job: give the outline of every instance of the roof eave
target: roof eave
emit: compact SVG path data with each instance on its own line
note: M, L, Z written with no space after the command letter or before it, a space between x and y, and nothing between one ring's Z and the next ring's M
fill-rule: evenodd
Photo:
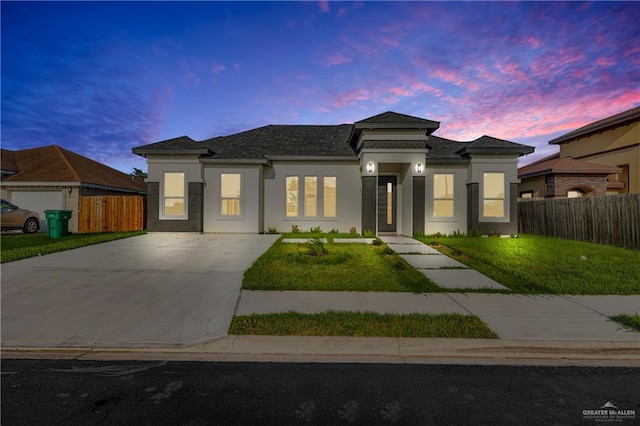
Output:
M148 149L140 148L133 148L132 151L135 154L146 158L149 155L211 155L212 153L211 149L198 147L199 148L187 149L160 149L146 148Z

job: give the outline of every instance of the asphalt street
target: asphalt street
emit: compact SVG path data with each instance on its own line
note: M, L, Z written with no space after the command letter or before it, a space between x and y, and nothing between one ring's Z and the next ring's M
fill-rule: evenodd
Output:
M632 418L628 413L640 413L640 370L627 368L435 365L225 363L188 362L106 362L66 360L6 360L2 361L2 425L44 425L63 424L78 425L125 424L148 425L218 425L361 424L365 425L392 424L413 425L482 424L600 424L586 413L614 407L627 413L618 424L637 424L638 417Z

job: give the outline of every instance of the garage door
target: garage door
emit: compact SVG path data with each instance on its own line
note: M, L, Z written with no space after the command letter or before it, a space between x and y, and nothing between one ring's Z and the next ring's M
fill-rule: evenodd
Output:
M51 209L54 210L59 210L63 208L63 195L61 190L55 191L11 191L11 202L19 207L37 212L40 216L41 231L47 231L45 212L43 211Z

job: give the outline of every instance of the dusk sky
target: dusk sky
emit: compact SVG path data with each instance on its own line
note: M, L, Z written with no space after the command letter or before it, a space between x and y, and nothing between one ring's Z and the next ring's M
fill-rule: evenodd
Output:
M269 124L348 124L389 110L442 122L436 135L464 142L485 134L535 146L536 153L520 160L522 165L557 151L547 143L550 139L596 120L640 105L640 2L228 2L1 2L1 145L10 150L56 144L128 173L135 167L146 170L145 160L132 154L130 148L183 135L199 140L234 133Z

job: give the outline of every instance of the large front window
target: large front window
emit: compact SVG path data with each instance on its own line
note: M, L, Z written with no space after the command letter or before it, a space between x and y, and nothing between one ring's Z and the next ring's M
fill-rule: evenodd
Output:
M325 176L323 179L324 182L323 187L324 194L323 195L324 217L336 217L336 176Z
M304 181L304 215L308 217L313 217L317 216L317 177L313 176L305 176Z
M433 179L433 217L454 217L454 174L434 174Z
M241 216L241 174L237 173L221 173L221 216Z
M298 215L299 194L298 185L298 176L286 176L286 217L297 217Z
M185 176L184 172L165 172L163 182L163 199L162 204L164 217L173 218L181 218L186 216L185 199Z
M482 216L489 218L501 218L505 217L505 173L488 172L483 174L483 205Z

